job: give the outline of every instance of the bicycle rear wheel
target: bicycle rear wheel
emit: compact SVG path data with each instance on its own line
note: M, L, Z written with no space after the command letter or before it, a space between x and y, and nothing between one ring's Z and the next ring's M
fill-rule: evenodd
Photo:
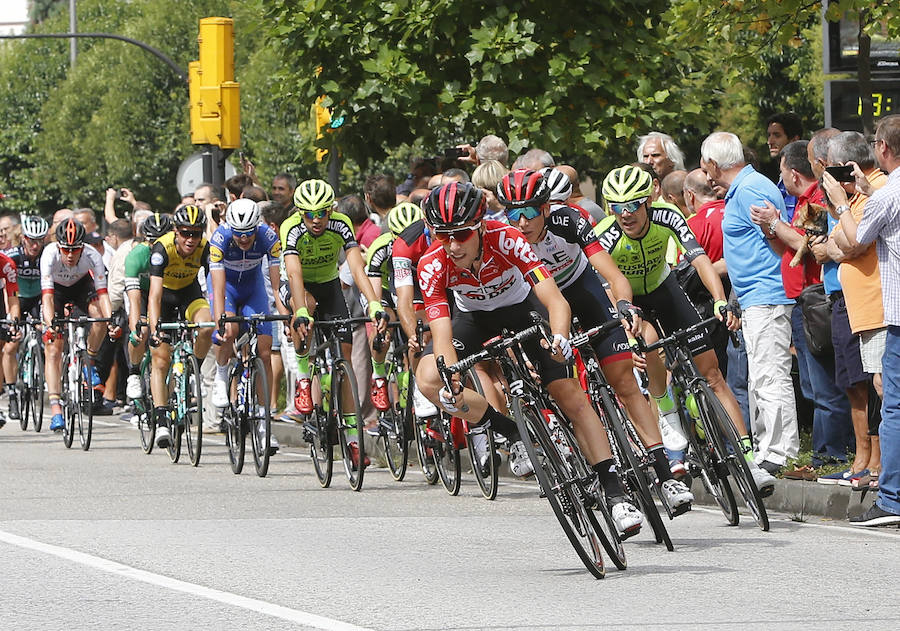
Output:
M715 426L719 440L713 441L718 451L719 458L726 463L729 472L740 494L762 531L769 531L769 525L767 512L753 478L748 464L744 457L737 431L722 403L706 383L699 383L695 392L699 411L705 427Z
M37 343L31 353L31 376L29 386L25 395L29 400L29 409L31 413L31 421L35 432L41 432L43 420L44 406L44 362L43 353L41 348Z
M259 477L266 477L270 460L271 428L271 422L269 400L269 387L266 373L261 359L257 357L253 361L249 368L249 375L246 384L245 395L248 399L248 418L247 428L251 435L251 441L256 472Z
M542 414L530 405L524 405L518 397L514 400L513 413L522 439L532 463L540 486L566 535L582 562L592 575L599 579L605 577L605 568L602 554L604 534L592 511L586 508L573 474L561 456L547 430ZM540 455L534 444L540 445Z
M184 388L183 414L179 424L184 430L188 455L191 463L195 468L200 461L202 446L202 423L203 409L201 387L202 378L196 357L192 354L184 364L183 384Z
M81 446L84 451L89 450L92 436L92 427L95 392L89 376L92 368L92 362L84 350L77 354L76 363L80 393L76 410L76 416Z
M446 491L453 496L458 495L461 482L461 466L459 449L455 443L452 430L453 418L445 413L441 413L438 423L439 431L439 436L433 436L437 439L433 451L433 459L441 481ZM456 419L457 423L462 422Z
M379 438L382 442L388 467L395 481L403 481L408 465L409 441L405 416L411 408L408 399L405 405L401 405L400 386L398 382L398 371L393 367L388 374L387 386L390 405L390 409L379 412L378 419Z
M338 430L338 440L343 458L344 468L351 488L355 491L361 490L365 471L365 442L356 381L352 368L347 360L339 359L333 363L331 374L331 389L332 409ZM352 452L351 443L357 443L356 464ZM343 401L349 397L350 402Z
M435 485L440 477L438 470L434 463L433 453L435 440L429 436L429 423L434 424L438 423L437 416L430 419L423 419L413 415L414 431L418 456L423 475L426 481L430 485Z

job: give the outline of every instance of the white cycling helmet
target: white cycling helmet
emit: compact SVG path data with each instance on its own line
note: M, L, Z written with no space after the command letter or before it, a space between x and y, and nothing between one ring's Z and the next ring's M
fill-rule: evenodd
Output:
M242 232L248 231L259 226L261 217L261 212L257 203L251 199L241 198L230 203L226 209L225 220L232 229Z
M541 170L550 190L550 202L562 202L566 200L571 196L573 188L569 177L561 171L553 167L547 167Z
M43 217L37 216L23 216L21 222L21 229L24 237L34 240L39 240L44 239L49 231L49 224Z

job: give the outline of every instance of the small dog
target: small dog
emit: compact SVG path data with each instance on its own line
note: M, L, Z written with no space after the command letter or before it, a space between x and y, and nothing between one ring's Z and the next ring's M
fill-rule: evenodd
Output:
M809 250L809 241L812 237L827 235L827 208L818 204L808 203L802 206L798 206L795 212L794 225L805 230L806 238L803 245L795 254L789 264L791 268L798 266L804 256Z

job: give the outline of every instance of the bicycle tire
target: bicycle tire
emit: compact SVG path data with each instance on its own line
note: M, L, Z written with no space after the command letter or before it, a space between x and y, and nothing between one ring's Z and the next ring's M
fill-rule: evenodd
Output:
M181 371L184 370L182 361L174 361L169 374L170 378L166 384L170 386L169 403L166 415L166 422L170 437L166 450L172 463L175 464L179 461L181 452L181 433L179 429L179 423L177 418L180 395L178 395L178 391L182 386L181 379L181 375L175 371L176 364L181 365ZM171 384L174 378L175 383Z
M27 386L28 380L25 376L31 376L33 365L33 355L30 351L26 351L25 357L17 370L16 390L20 405L20 417L19 422L21 431L27 431L32 405L30 392L30 388ZM27 345L29 341L26 337L25 344Z
M452 496L458 495L461 484L461 462L459 450L455 443L452 431L452 417L442 412L439 418L440 437L433 448L433 459L441 481L446 491Z
M523 405L521 399L516 398L513 403L513 412L519 432L532 463L541 489L573 548L584 565L595 578L601 579L605 577L605 568L602 551L605 547L600 540L604 535L592 511L586 508L569 483L570 473L545 427L543 416L530 405ZM540 456L535 446L536 441L542 450Z
M401 406L397 367L393 366L390 371L387 378L387 387L390 405L389 410L379 411L378 418L378 437L382 442L388 467L394 480L399 482L404 479L408 467L409 447L409 442L406 430L406 410L410 407L407 395L407 406Z
M769 522L767 512L742 451L739 437L731 419L721 402L707 383L699 383L694 392L705 428L715 423L724 450L718 456L725 461L732 478L742 498L762 531L769 531Z
M597 411L605 422L617 460L619 473L625 484L626 490L645 516L653 531L656 543L663 543L668 551L674 551L674 546L653 498L650 485L654 483L650 480L635 451L636 445L640 445L639 438L631 433L634 428L629 428L630 422L618 403L613 400L605 389L601 388L599 392L600 400Z
M257 356L250 365L248 382L249 386L245 392L248 402L247 428L250 433L255 467L258 477L266 477L270 461L271 425L269 389L267 377L262 360ZM263 392L262 405L259 401L259 392Z
M79 404L76 399L80 394L70 391L70 382L68 374L69 367L68 363L69 350L67 341L62 352L61 387L61 397L60 402L64 421L63 436L63 440L65 448L71 448L74 439L75 427L74 408Z
M179 425L183 428L189 460L194 467L199 466L202 450L202 426L203 410L201 384L202 379L198 361L192 353L184 365L185 372L182 376L184 387L183 393L186 398L183 407L185 412L180 421Z
M150 379L150 359L145 356L141 363L139 376L142 384L142 396L133 400L134 412L136 418L140 436L142 448L145 454L151 454L155 444L156 426Z
M495 499L498 491L499 481L499 456L493 431L488 427L472 427L467 428L466 437L467 450L473 474L484 498L490 501ZM487 469L484 476L479 461L479 456L476 444L480 442L480 436L484 436L484 446L488 454ZM475 371L469 371L469 383L477 393L484 397L484 391Z
M364 424L361 416L357 386L355 376L351 366L347 360L339 359L332 365L331 400L332 412L338 431L338 441L340 446L345 472L352 490L361 491L363 483L365 470L365 457ZM342 394L346 382L351 399L350 405L355 419L355 423L347 421L347 412L344 408L344 403ZM358 466L354 469L349 445L355 435L358 452Z
M434 485L438 482L440 475L434 463L432 440L428 434L428 427L429 421L434 422L437 417L430 419L423 419L418 417L414 417L414 432L416 443L417 453L423 475L427 484ZM428 453L430 448L433 453Z
M228 405L221 411L225 430L226 444L228 448L229 459L233 473L237 475L241 473L244 465L246 441L246 427L243 421L243 412L235 394L239 387L239 382L241 378L240 364L234 359L229 369L228 390L230 400Z
M43 352L39 345L33 350L32 357L32 379L29 391L29 397L31 401L30 407L32 415L32 427L36 433L40 433L42 429L44 409L44 377L45 373Z
M85 375L85 370L90 374L92 362L85 351L80 351L77 356L76 363L80 393L79 402L76 413L78 423L79 437L82 449L87 452L90 448L92 436L93 410L95 399L95 391L89 377Z
M724 476L727 475L727 467L719 467L716 449L709 439L711 435L707 433L703 439L698 436L693 419L680 412L682 416L682 423L688 422L688 430L689 449L687 453L688 465L694 478L699 478L707 491L714 499L722 511L728 523L733 526L738 526L740 517L733 492Z

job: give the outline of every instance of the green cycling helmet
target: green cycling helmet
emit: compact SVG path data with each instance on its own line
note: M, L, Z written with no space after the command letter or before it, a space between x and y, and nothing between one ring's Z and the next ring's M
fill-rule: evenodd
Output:
M653 193L653 181L651 175L639 167L627 165L612 170L603 181L602 190L602 195L607 202L617 203L630 201L648 197Z
M423 218L423 213L421 209L418 205L408 202L403 202L392 208L387 217L387 225L390 231L395 238L399 236L405 229L415 222Z

